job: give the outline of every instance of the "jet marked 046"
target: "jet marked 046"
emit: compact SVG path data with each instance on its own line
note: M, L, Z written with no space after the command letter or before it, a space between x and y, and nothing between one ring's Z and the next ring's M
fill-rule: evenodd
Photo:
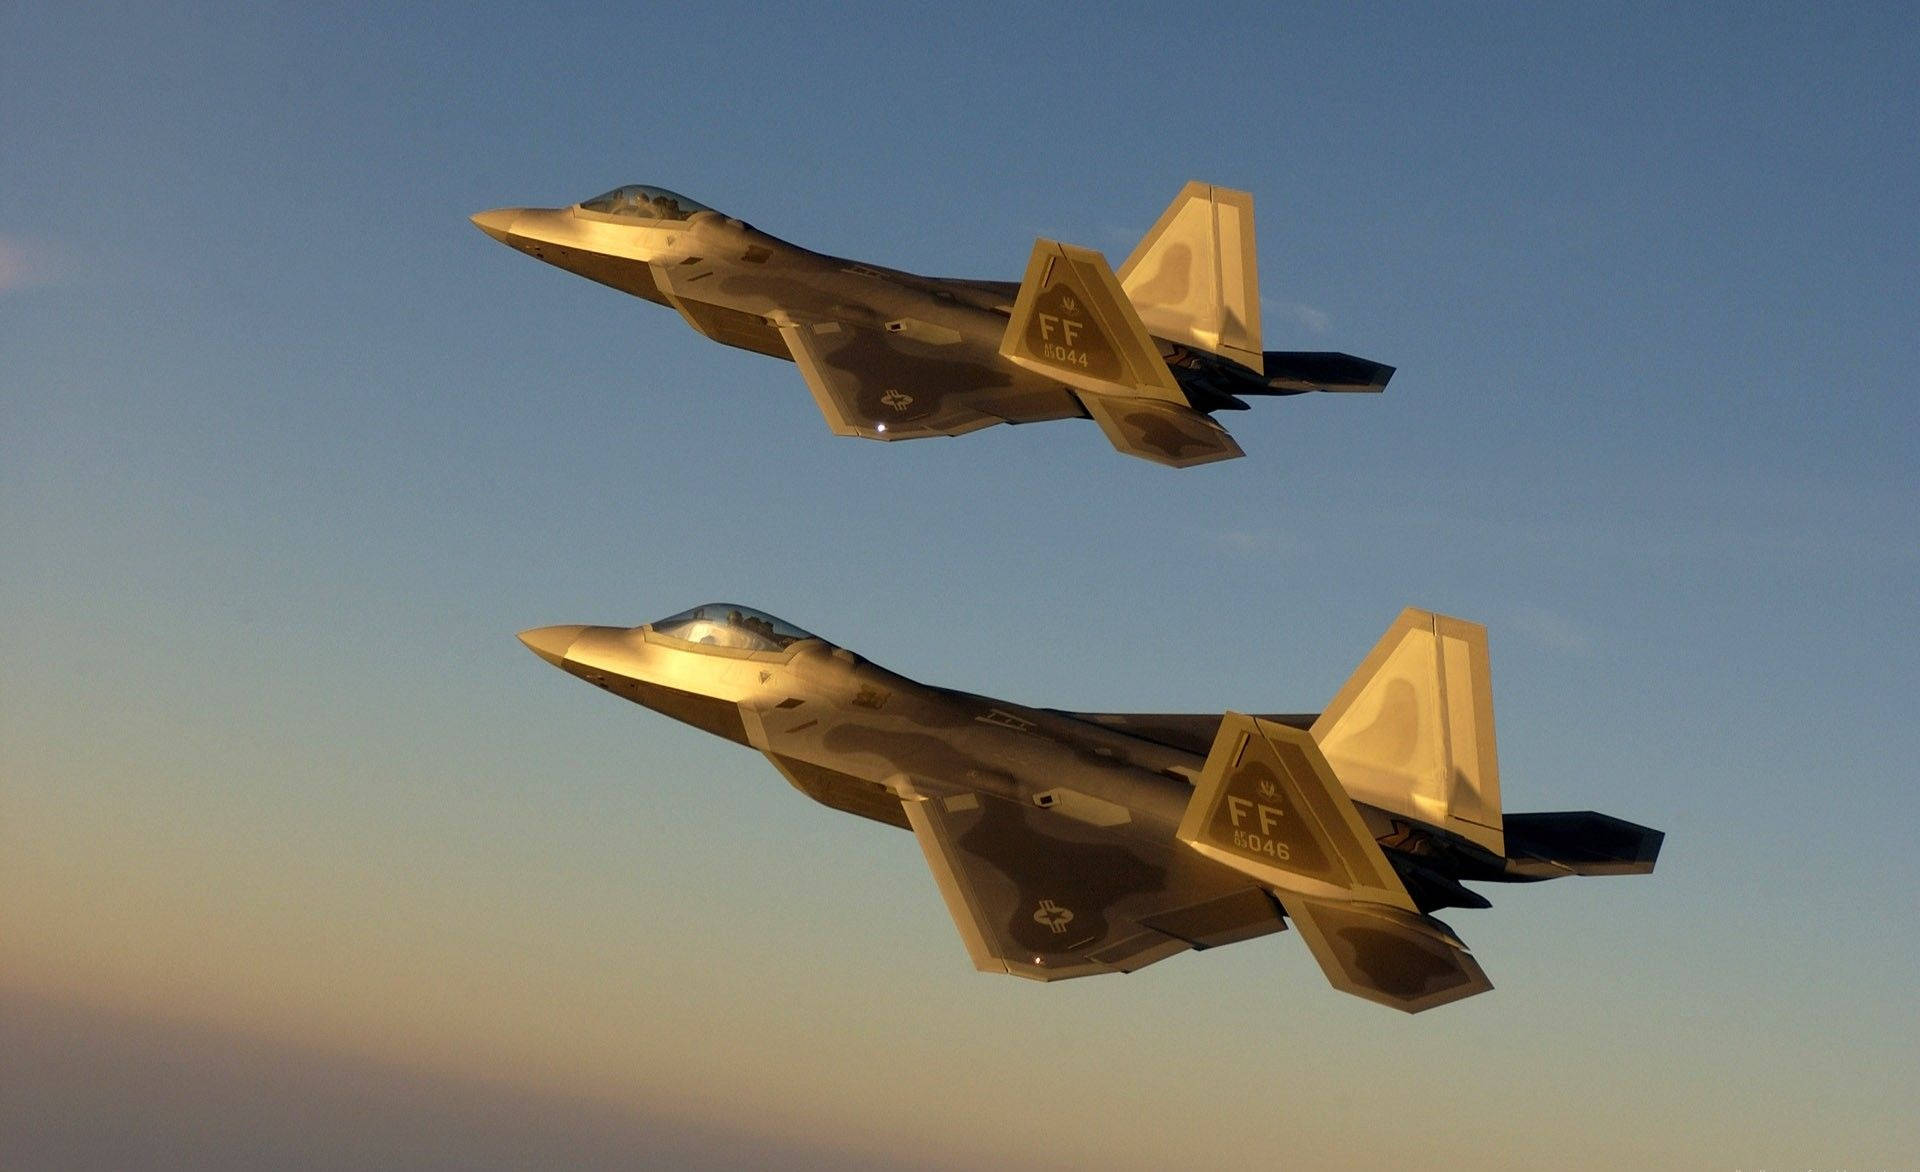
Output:
M673 309L709 339L795 362L833 432L885 441L964 433L995 424L1092 417L1119 451L1179 468L1239 456L1244 453L1211 413L1248 408L1244 398L1321 391L1381 391L1394 368L1341 353L1262 351L1251 196L1243 192L1189 182L1116 274L1099 253L1045 239L1035 242L1022 283L932 278L807 251L665 189L633 184L565 208L509 208L477 213L471 220L492 238L553 265Z
M1480 965L1434 910L1490 906L1463 882L1527 882L1569 875L1640 874L1652 871L1664 836L1658 831L1594 812L1502 814L1485 632L1476 624L1408 608L1319 715L1084 713L1034 708L910 681L763 612L714 603L632 629L574 625L529 629L518 637L542 659L619 696L762 752L797 789L829 807L913 831L977 968L1044 981L1139 968L1182 951L1234 943L1296 925L1334 987L1412 1013L1490 989Z

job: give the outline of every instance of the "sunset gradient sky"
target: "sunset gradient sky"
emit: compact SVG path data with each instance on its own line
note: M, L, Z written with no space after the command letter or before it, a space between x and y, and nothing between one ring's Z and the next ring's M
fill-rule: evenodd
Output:
M7 1167L1066 1167L1909 1168L1920 1151L1916 775L1920 644L1920 232L1920 19L1913 5L1636 5L996 7L526 6L20 6L0 12L0 757L0 1165ZM1668 832L1656 876L1495 889L1493 910L1449 915L1498 988L1413 1019L1332 991L1292 932L1115 976L1044 986L974 973L911 836L813 806L755 755L579 685L527 654L513 632L550 623L638 624L714 598L754 604L924 681L1078 710L1313 710L1407 604L1488 624L1508 809L1600 809ZM1228 420L1248 458L1180 473L1122 457L1086 422L888 445L831 437L792 366L703 341L672 314L511 253L467 224L484 207L567 203L629 181L666 185L806 246L930 274L1016 279L1037 234L1124 256L1183 182L1197 177L1255 193L1268 346L1347 350L1400 367L1386 395L1273 399Z

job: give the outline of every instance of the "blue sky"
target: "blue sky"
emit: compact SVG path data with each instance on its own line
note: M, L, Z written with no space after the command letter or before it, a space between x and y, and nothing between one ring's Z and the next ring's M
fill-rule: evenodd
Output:
M649 1144L721 1167L854 1159L870 1166L1146 1167L1253 1151L1308 1166L1901 1166L1920 1145L1915 1128L1915 615L1920 576L1913 66L1920 24L1907 6L1276 8L772 12L716 5L648 12L592 7L87 12L30 5L0 17L0 613L15 636L0 672L0 993L7 1003L0 1157L24 1167L189 1162L518 1166L540 1151L604 1167ZM1405 604L1488 624L1508 809L1597 808L1668 831L1656 876L1499 890L1494 910L1452 916L1498 989L1414 1020L1332 993L1291 935L1170 961L1135 975L1042 987L974 974L910 838L810 805L756 756L575 685L525 653L512 632L548 622L640 623L716 597L758 605L920 680L1079 709L1314 709ZM1015 279L1037 234L1125 255L1182 183L1197 177L1255 193L1268 346L1352 351L1400 368L1386 395L1276 399L1228 420L1249 458L1179 473L1120 457L1084 422L889 445L831 437L791 366L705 342L671 314L500 249L465 221L488 206L567 203L627 181L667 185L809 247L931 274ZM392 1131L355 1127L354 1095L313 1087L383 1087ZM178 1092L147 1101L101 1090L144 1070Z

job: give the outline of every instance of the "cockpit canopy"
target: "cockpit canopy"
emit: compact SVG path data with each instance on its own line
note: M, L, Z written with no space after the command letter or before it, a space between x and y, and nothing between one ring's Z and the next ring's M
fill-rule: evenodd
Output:
M783 651L796 642L817 637L776 617L748 607L724 603L709 603L649 624L655 633L692 643L739 650L758 651Z
M653 221L686 221L695 213L714 210L669 190L645 185L627 185L580 203L582 209L631 219Z

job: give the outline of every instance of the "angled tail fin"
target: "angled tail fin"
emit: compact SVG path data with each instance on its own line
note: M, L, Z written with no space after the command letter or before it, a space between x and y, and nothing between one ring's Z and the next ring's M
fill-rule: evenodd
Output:
M1133 306L1126 299L1101 253L1041 238L1036 242L999 350L1013 362L1084 391L1153 399L1185 405L1186 399Z
M1256 372L1264 372L1252 197L1249 193L1189 181L1119 270L1119 284L1147 327L1154 335L1218 354Z
M1332 984L1340 990L1412 1013L1491 989L1484 972L1449 927L1420 912L1309 732L1243 714L1227 713L1223 720L1176 835L1197 852L1263 882L1277 895Z
M1450 830L1498 854L1505 854L1486 633L1481 625L1411 608L1403 611L1312 726L1311 733L1348 794L1356 800Z
M1244 454L1229 434L1209 417L1193 409L1101 253L1044 239L1036 242L999 351L1016 364L1069 385L1115 447L1122 452L1177 467L1236 457Z
M1302 730L1231 711L1224 716L1176 836L1202 854L1283 891L1336 900L1360 900L1414 911L1413 901L1311 736Z

